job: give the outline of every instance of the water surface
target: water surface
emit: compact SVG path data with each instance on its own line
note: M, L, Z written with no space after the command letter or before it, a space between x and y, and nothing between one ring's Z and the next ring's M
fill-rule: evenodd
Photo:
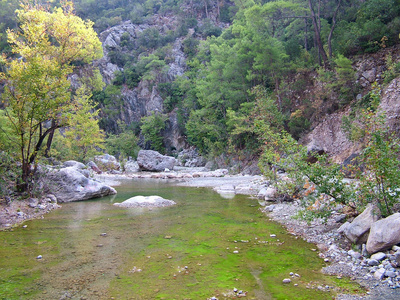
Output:
M315 246L287 233L280 225L269 221L258 209L258 201L238 194L233 199L224 199L210 189L179 187L156 180L128 180L117 188L117 195L94 200L63 204L63 208L46 215L43 219L26 222L27 228L18 227L11 231L0 232L0 299L205 299L215 296L219 299L235 299L234 287L247 293L246 299L331 299L337 292L358 289L343 279L339 280L320 274L323 262L313 250ZM177 202L177 206L155 209L121 208L111 205L137 195L158 195ZM291 278L291 284L282 284L283 278ZM300 275L291 277L290 272ZM37 259L37 255L42 255L43 259Z

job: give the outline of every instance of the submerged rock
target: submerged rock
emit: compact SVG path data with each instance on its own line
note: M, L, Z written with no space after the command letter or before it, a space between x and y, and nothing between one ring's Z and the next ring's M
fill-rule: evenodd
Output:
M135 196L121 203L114 203L116 206L129 208L132 207L164 207L171 206L177 204L174 201L165 199L159 196Z

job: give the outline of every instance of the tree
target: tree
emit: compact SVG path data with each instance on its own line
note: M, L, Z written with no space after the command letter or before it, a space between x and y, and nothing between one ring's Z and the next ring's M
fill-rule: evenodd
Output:
M163 136L162 134L166 126L167 119L168 119L167 115L156 113L153 112L150 116L142 117L141 122L142 122L141 129L141 133L143 134L145 142L150 142L151 148L152 149L159 152L164 152L165 150L163 140Z
M0 74L5 86L2 98L5 104L5 111L16 137L19 150L19 157L22 167L22 175L18 188L25 192L28 188L28 182L33 172L32 168L46 139L53 132L58 128L68 125L67 112L71 113L77 109L72 104L69 76L74 70L76 65L87 64L102 56L102 46L93 28L93 23L89 21L84 21L74 14L72 2L62 2L62 7L51 11L39 5L25 4L16 12L20 30L7 30L8 40L14 54L20 58L11 60L2 56L2 60L6 67L6 72Z
M90 100L92 95L87 91L85 86L82 86L77 92L77 94L74 98L73 104L76 108L76 112L69 115L68 126L65 132L66 141L65 145L71 149L71 153L75 159L79 159L83 161L99 152L98 150L104 148L104 134L99 128L97 116L98 116L99 110L95 110L94 106Z

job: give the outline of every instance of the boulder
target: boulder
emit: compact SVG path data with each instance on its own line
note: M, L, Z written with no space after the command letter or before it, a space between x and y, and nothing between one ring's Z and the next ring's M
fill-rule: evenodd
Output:
M379 251L383 251L391 248L396 244L400 243L400 213L396 213L384 219L382 219L372 224L370 232L366 246L369 253L375 253Z
M106 171L111 171L120 170L120 164L114 156L107 154L103 154L105 155L96 156L94 157L94 161L101 170Z
M350 241L354 243L359 244L365 243L368 237L368 234L372 224L378 220L380 216L379 211L375 205L369 204L363 212L354 219L351 223L347 222L340 227L337 231L344 234Z
M89 168L98 174L101 174L102 172L95 162L91 161L90 160L87 164L88 168Z
M164 207L171 206L176 204L174 201L165 199L159 196L136 196L131 198L130 198L121 203L114 203L115 206L123 207L127 208L136 207L150 207L148 208L157 207Z
M139 166L137 162L133 160L130 160L126 162L124 166L124 169L126 173L136 173L140 171L140 170Z
M82 164L78 163L76 164L66 164L70 166L54 169L50 168L42 171L41 178L43 189L48 193L52 193L59 203L83 200L116 194L116 190L113 188L95 180L89 178L89 172L82 168Z
M137 161L138 164L141 170L147 171L160 172L165 170L166 169L172 170L174 168L175 164L176 161L174 157L166 156L163 155L156 151L150 150L140 150L138 154Z

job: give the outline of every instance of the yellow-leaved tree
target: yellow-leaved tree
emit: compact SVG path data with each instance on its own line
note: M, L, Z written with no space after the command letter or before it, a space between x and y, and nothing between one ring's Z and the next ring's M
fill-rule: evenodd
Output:
M68 77L76 67L91 63L95 59L101 58L103 54L101 43L98 38L91 21L84 21L74 14L72 1L62 1L62 7L51 10L36 4L23 4L16 12L19 25L19 30L7 30L8 40L15 56L14 60L2 56L2 62L5 66L5 73L0 73L0 77L4 84L4 91L2 95L6 115L11 125L19 151L18 157L21 161L22 171L21 180L18 185L21 191L27 190L29 181L34 171L35 163L41 150L46 144L49 150L52 140L52 136L57 128L68 126L72 114L80 109L72 95L71 84ZM81 101L89 100L86 96Z

